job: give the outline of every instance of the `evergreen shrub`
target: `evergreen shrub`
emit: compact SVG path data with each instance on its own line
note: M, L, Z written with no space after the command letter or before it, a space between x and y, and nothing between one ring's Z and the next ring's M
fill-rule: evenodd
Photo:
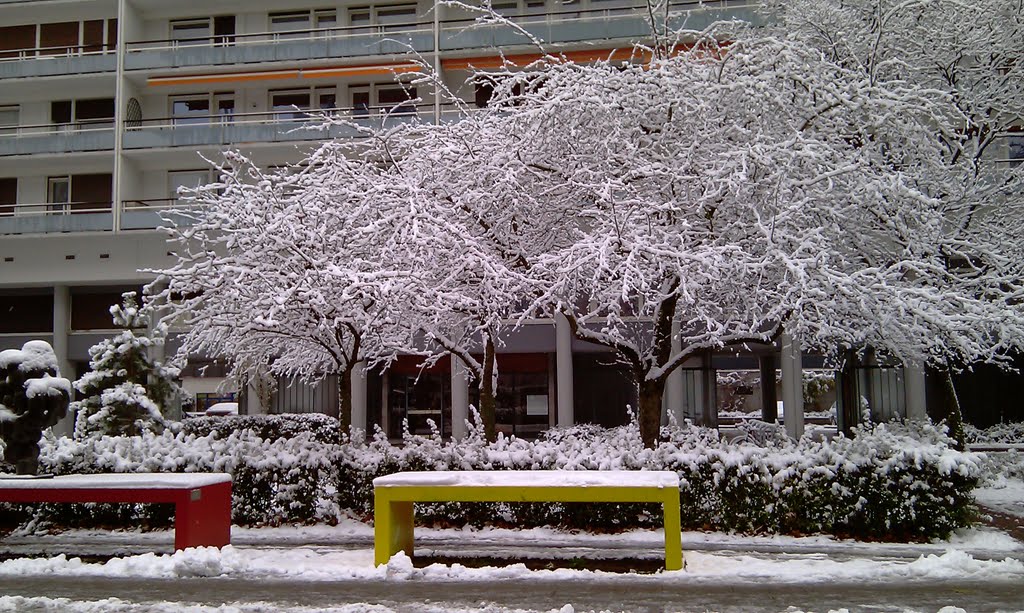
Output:
M637 470L673 470L681 476L682 528L759 533L825 533L868 539L924 540L947 537L954 529L971 524L973 509L972 491L979 479L981 455L956 451L942 429L926 424L883 424L862 428L853 439L756 444L726 442L715 431L691 426L663 430L663 442L654 450L643 448L635 425L606 430L590 426L556 430L535 441L501 437L489 445L478 430L459 443L444 442L438 437L407 436L399 446L379 435L366 441L323 442L324 433L298 432L282 422L314 423L336 433L338 424L327 418L273 416L249 419L278 422L277 438L264 436L272 427L210 427L210 433L201 436L187 427L133 437L108 437L82 441L48 438L42 444L41 467L54 473L163 471L168 472L221 471L233 474L233 520L240 525L275 525L285 523L331 523L344 514L372 518L372 479L403 470ZM418 521L446 525L552 525L570 528L605 530L660 526L662 513L657 505L617 504L445 504L416 505ZM47 508L48 521L65 522L63 507ZM243 423L241 418L217 418L219 423Z

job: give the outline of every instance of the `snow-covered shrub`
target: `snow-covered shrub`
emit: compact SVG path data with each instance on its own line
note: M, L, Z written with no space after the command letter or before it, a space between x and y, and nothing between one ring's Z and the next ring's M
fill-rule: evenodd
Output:
M999 423L983 430L965 422L963 426L965 438L968 444L1010 444L1015 443L1024 444L1024 422Z
M41 468L59 474L81 472L170 472L221 471L233 474L233 520L242 525L271 525L286 522L330 522L342 512L370 518L373 512L373 478L407 470L673 470L681 476L682 527L755 533L830 533L865 538L928 539L945 536L972 521L971 493L979 478L981 455L954 451L942 428L919 424L888 424L861 428L854 439L788 442L766 445L723 440L715 430L687 426L664 429L664 441L655 449L643 448L636 424L606 430L591 425L555 430L535 441L501 437L489 444L477 428L462 442L445 442L438 436L406 436L401 445L392 444L379 432L368 440L327 443L308 433L265 439L251 429L233 430L223 437L217 431L201 436L183 431L74 441L49 437L42 444ZM621 504L521 504L447 503L416 505L419 521L451 525L473 524L555 525L573 528L618 529L661 525L659 505ZM48 510L54 520L66 521L65 506Z
M180 424L184 433L201 437L216 432L219 438L225 438L237 431L249 430L257 437L268 440L275 440L283 438L293 438L301 434L308 434L312 440L325 444L339 444L341 440L340 428L338 419L324 414L317 413L300 414L250 415L188 418Z
M90 371L74 383L83 396L83 400L72 403L72 409L77 411L75 433L78 438L106 435L137 435L145 431L162 429L165 424L163 408L176 394L178 389L174 379L178 374L178 370L154 360L149 355L149 348L163 344L167 327L160 326L152 338L135 331L148 327L150 317L137 306L134 291L123 294L124 304L111 306L110 311L114 324L122 330L116 337L99 342L90 348Z

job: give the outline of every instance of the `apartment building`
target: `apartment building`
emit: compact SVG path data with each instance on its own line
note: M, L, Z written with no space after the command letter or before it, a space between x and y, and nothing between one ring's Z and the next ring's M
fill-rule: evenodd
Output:
M295 161L319 139L356 137L339 126L328 133L306 130L312 111L329 111L372 125L385 121L381 109L399 107L386 121L443 121L447 110L430 92L419 92L403 80L413 70L412 55L433 64L453 90L468 101L486 105L487 87L465 85L469 66L498 65L497 48L507 56L537 53L526 38L507 27L472 27L472 13L419 0L306 2L258 0L0 0L0 348L16 347L35 337L51 341L68 376L79 376L87 367L89 346L111 333L108 309L125 290L138 289L152 277L143 271L172 264L158 211L177 207L177 187L198 185L211 179L208 162L227 148L239 148L266 166ZM635 400L635 393L608 355L570 338L568 331L548 322L531 326L508 339L499 356L499 426L508 433L531 434L555 424L579 421L614 424L625 420L620 407ZM541 39L583 62L650 37L645 5L637 0L495 0L491 5ZM414 432L428 432L427 419L433 419L446 435L458 430L466 404L474 401L462 375L444 362L423 373L412 359L399 361L387 373L368 373L356 394L361 423L378 424L395 436L406 418ZM714 382L707 376L716 368L761 368L757 357L710 357L677 375L668 401L689 416L714 422ZM669 8L672 24L698 28L726 16L751 17L754 0L682 0ZM271 411L333 410L333 384L280 386ZM185 372L185 388L202 403L225 394L222 365L196 360Z

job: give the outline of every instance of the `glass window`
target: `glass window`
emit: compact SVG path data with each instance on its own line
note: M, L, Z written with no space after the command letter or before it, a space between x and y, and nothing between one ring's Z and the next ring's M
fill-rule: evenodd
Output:
M194 96L190 97L171 98L171 115L173 125L184 125L208 123L210 118L210 99L206 96Z
M416 113L416 108L415 103L411 101L417 98L416 88L405 88L396 86L394 87L383 87L378 89L378 104L384 113L389 112L393 114L412 114Z
M274 116L276 120L298 119L305 119L308 115L305 111L310 109L310 103L311 93L308 91L297 91L271 92L271 109L275 114Z
M369 115L370 111L370 94L368 86L358 89L350 88L352 103L353 115L357 117L365 117Z
M170 22L170 37L178 46L197 45L204 45L209 44L211 33L211 23L209 18L200 18L198 19L176 20Z
M323 87L314 89L314 94L316 98L316 108L317 108L323 111L337 109L337 99L335 87Z
M323 29L336 27L338 25L337 12L335 9L314 10L314 27L318 29Z
M49 211L64 212L68 212L70 200L70 177L66 176L60 177L49 177L47 181L47 202L53 206L48 207Z
M309 35L307 31L311 29L311 14L307 11L278 13L270 15L270 31L274 33L276 39L299 38Z
M214 96L215 105L217 120L223 123L228 123L232 122L235 111L235 106L234 93L230 94L218 94Z
M210 175L210 171L204 169L202 170L194 170L172 171L168 171L168 180L169 198L176 201L180 201L181 197L179 191L180 188L193 189L211 182Z
M15 106L9 106L5 107L0 107L0 135L7 134L15 134L17 131L17 126L19 122L19 107Z
M15 206L17 203L18 181L17 177L9 177L5 178L0 178L0 216L9 215L13 215L15 211Z
M417 14L415 5L397 5L389 7L381 7L377 9L377 23L382 25L384 31L392 31L408 29L414 26Z
M349 24L355 28L351 30L354 33L365 33L371 30L369 27L372 22L371 16L371 12L369 8L362 8L358 9L350 9L349 14Z
M1015 166L1024 163L1024 134L1017 134L1008 137L1008 154L1007 156L1011 164Z

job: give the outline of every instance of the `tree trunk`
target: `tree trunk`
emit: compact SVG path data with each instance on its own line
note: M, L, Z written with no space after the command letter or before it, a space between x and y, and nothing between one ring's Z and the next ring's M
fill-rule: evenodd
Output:
M338 413L339 423L342 435L348 435L351 424L352 412L351 387L352 375L352 367L347 367L338 374L338 393L339 409Z
M948 428L949 435L955 442L955 448L960 451L966 450L966 441L963 426L963 420L958 398L952 378L952 373L947 369L943 370L931 369L932 376L939 377L941 383L939 387L940 393L940 400L937 407L931 412L935 420L945 422Z
M483 422L486 440L493 443L496 439L496 404L494 383L496 363L495 347L491 335L485 335L485 347L480 396L480 415Z
M644 379L640 374L639 379L639 422L641 438L645 447L651 449L655 448L660 433L662 404L662 400L665 383L663 379L652 381Z

